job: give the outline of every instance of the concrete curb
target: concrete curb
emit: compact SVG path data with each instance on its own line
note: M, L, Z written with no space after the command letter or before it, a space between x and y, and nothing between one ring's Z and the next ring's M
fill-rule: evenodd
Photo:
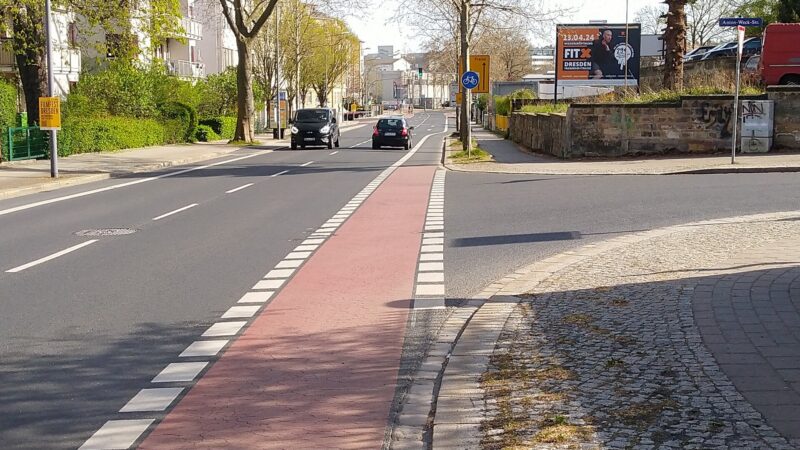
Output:
M743 167L692 169L673 171L641 171L624 173L603 171L562 171L558 170L548 171L514 171L498 169L496 170L486 170L468 169L463 166L469 166L469 164L454 164L449 162L445 162L445 166L448 170L467 173L484 173L518 175L541 175L564 176L653 176L676 175L715 174L758 173L795 173L800 172L800 166L764 167Z
M555 255L520 269L493 283L476 296L472 304L457 317L467 317L458 333L443 363L438 386L434 391L429 416L432 449L479 448L482 437L481 424L485 417L487 406L484 392L480 385L480 377L487 369L497 341L509 317L520 300L519 295L526 293L548 278L572 265L621 247L697 227L723 224L784 219L798 217L800 210L774 213L758 214L694 222L624 235ZM457 320L448 321L444 327L452 337Z

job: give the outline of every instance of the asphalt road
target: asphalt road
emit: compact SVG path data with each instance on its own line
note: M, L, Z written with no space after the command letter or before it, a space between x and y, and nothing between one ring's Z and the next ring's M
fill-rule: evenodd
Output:
M0 202L0 447L16 449L74 448L80 445L203 331L285 255L387 167L405 155L404 150L370 150L371 127L365 126L342 134L342 149L286 150L245 149L221 160L221 164L186 172L170 170L155 175L176 174L143 182L154 174L105 181ZM445 180L445 279L448 298L469 298L493 281L526 264L570 248L623 233L702 219L794 209L800 206L800 174L774 174L578 177L481 174L449 172ZM400 378L408 378L440 317L420 315L408 329ZM439 135L431 139L406 164L435 165L440 157ZM416 138L443 131L443 114L417 114ZM101 228L131 228L132 235L99 237L77 236L76 231ZM131 182L136 184L16 211L9 209ZM28 268L24 265L79 245L86 246Z
M151 178L152 174L112 180L0 202L0 302L3 313L0 318L0 448L77 448L117 411L283 257L385 169L407 153L400 149L370 149L371 125L342 133L342 149L284 150L244 149L214 163L254 155L248 158L182 173L176 169L155 175L178 174L17 211L13 208ZM427 134L442 133L444 115L419 114L412 121L418 141ZM430 165L439 161L440 134L406 163ZM105 228L126 228L136 231L130 235L98 237L77 236L78 231ZM27 268L27 264L79 245L86 245L69 253Z

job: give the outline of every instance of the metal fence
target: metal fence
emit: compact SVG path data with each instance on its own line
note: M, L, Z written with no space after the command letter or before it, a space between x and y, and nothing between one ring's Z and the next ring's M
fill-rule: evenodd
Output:
M2 136L2 159L8 161L45 158L48 157L48 140L47 133L42 131L37 127L31 127L11 128L10 126Z

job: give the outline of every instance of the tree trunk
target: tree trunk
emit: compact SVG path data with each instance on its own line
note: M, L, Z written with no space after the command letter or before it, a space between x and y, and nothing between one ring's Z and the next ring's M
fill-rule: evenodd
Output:
M237 72L237 89L239 93L237 97L237 125L233 140L245 142L249 143L254 141L253 119L255 111L254 104L254 97L252 85L252 57L250 53L250 41L242 38L237 38L238 61ZM245 95L240 95L243 91Z
M665 89L683 91L683 59L686 49L686 25L685 6L688 0L667 0L669 7L667 15L667 24L664 38L666 42L666 46L663 84Z
M26 7L27 14L15 14L12 19L13 35L12 46L25 99L29 127L38 124L39 112L38 102L40 97L49 95L47 83L47 72L45 48L46 42L43 31L44 13L43 6L40 8Z
M470 69L469 61L470 51L468 34L470 17L470 0L465 0L461 1L460 22L461 50L461 59L463 62L463 68L464 72L469 71ZM471 108L471 91L462 87L461 120L461 133L462 147L463 151L468 152L471 150L471 130L469 112ZM461 73L457 74L457 76L460 84Z

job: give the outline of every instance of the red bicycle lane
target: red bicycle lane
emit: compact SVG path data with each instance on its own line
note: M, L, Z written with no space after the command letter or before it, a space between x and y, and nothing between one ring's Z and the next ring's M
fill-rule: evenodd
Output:
M141 444L142 449L212 448L216 449L333 448L381 448L394 395L429 194L436 167L399 167L307 262L235 342Z

